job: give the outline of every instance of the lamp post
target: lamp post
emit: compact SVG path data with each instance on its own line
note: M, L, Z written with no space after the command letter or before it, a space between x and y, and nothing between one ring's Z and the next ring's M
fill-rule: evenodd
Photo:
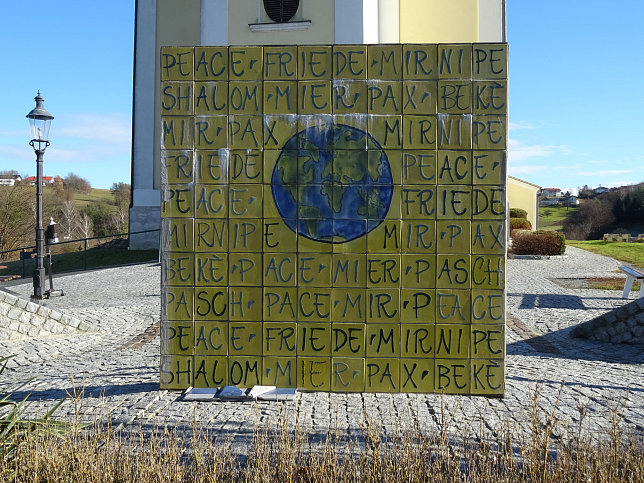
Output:
M43 107L44 100L39 91L35 97L36 107L29 112L26 116L29 120L32 138L29 144L33 147L36 155L37 178L36 191L36 264L33 276L33 282L34 292L31 298L40 299L46 297L45 286L45 273L43 261L44 255L44 238L42 202L43 166L43 158L46 147L49 146L48 136L51 122L54 117Z

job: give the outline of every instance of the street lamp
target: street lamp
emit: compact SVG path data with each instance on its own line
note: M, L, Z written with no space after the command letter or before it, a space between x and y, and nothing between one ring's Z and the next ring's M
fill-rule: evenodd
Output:
M33 282L34 292L31 298L40 299L46 297L45 286L45 273L43 261L44 255L44 238L42 200L43 176L43 157L46 147L49 146L48 136L51 122L54 118L43 106L44 100L39 91L35 97L36 107L29 112L26 116L29 120L32 138L29 144L33 147L36 155L37 178L36 189L36 264L33 276Z

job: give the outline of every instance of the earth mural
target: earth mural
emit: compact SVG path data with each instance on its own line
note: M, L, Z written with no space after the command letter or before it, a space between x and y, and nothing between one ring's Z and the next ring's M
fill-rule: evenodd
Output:
M393 194L393 183L391 169L386 154L380 145L372 136L357 128L341 124L321 125L302 130L290 138L283 147L273 171L271 181L273 197L280 215L289 228L298 234L317 241L329 243L343 243L363 236L381 223L387 214Z

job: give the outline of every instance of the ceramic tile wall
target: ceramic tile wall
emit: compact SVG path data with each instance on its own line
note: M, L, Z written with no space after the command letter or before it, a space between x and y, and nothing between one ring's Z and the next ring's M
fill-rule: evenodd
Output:
M383 45L191 47L165 47L161 49L162 175L163 180L161 386L165 388L271 385L321 391L424 392L500 395L504 392L505 308L507 94L507 44Z

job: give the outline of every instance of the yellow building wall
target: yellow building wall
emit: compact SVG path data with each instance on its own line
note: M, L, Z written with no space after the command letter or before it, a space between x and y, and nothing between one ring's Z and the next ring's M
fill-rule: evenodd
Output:
M479 41L479 21L478 0L400 0L400 43L448 43L453 42L466 43Z
M519 208L527 211L527 218L532 225L532 229L538 229L538 197L539 187L511 177L509 177L507 186L508 200L508 208Z

